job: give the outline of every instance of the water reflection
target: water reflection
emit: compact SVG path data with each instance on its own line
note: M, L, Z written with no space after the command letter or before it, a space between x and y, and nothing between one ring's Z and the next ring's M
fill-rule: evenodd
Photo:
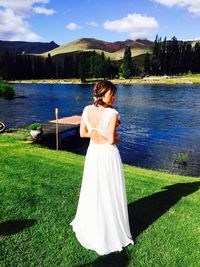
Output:
M117 98L115 104L119 111L122 122L119 128L119 132L121 135L121 141L118 146L122 157L123 162L152 169L163 169L187 175L200 176L200 165L199 161L200 151L200 100L200 94L199 85L118 85ZM59 117L81 114L84 106L92 103L92 85L81 85L19 84L15 86L18 95L23 95L27 98L17 98L11 101L0 99L0 119L9 127L18 127L23 126L35 121L42 122L54 118L54 108L59 107ZM187 168L183 169L179 168L173 164L173 155L185 152L189 154L189 159ZM79 142L74 142L73 146L66 145L66 149L79 153L85 153L85 143L82 148Z

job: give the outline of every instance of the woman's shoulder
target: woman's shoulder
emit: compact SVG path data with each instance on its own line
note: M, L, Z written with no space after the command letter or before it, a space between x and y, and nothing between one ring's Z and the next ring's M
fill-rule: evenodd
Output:
M114 108L108 107L110 113L113 114L118 114L118 111Z
M92 105L88 105L84 107L83 110L84 111L88 110Z

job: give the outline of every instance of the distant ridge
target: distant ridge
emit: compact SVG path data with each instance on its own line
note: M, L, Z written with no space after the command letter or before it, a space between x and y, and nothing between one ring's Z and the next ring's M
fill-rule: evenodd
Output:
M19 52L19 53L24 52L32 54L39 54L44 53L51 50L56 48L60 46L53 41L52 41L48 43L39 42L35 42L17 41L4 41L0 40L0 51L2 54L4 50L5 51L7 48L10 53L14 53Z
M59 46L59 47L45 53L43 53L43 56L47 56L49 52L52 56L74 52L81 51L89 51L94 50L98 53L104 52L106 57L109 57L114 60L120 60L123 56L125 48L129 46L134 54L134 56L137 56L149 52L151 53L153 46L154 42L150 41L146 39L129 40L112 42L105 41L92 38L83 38L76 40L66 44Z

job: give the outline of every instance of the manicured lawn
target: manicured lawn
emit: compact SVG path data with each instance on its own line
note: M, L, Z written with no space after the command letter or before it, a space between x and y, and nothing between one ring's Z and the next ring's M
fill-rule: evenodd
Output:
M69 224L74 217L76 211L80 189L84 161L85 157L62 151L55 151L28 143L18 138L0 134L0 148L1 220L1 238L3 255L1 259L0 266L19 267L43 266L48 267L61 266L65 267L82 266L123 267L128 266L143 267L200 267L200 193L200 178L184 177L124 165L131 231L134 237L135 245L130 245L121 252L112 253L106 256L99 256L93 251L83 248L78 242Z

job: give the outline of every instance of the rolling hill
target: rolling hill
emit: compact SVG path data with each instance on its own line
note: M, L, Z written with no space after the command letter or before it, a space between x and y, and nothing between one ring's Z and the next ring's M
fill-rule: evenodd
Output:
M108 42L91 38L82 38L66 44L60 46L52 50L42 54L42 56L47 57L49 52L52 57L57 56L63 54L75 52L80 51L91 51L95 50L98 53L102 53L103 51L106 57L110 57L111 60L118 60L122 59L126 47L130 46L131 47L132 55L133 57L141 55L146 53L147 52L152 52L153 42L150 41L145 39L145 40L138 39L134 41L134 40L119 41L113 42Z

